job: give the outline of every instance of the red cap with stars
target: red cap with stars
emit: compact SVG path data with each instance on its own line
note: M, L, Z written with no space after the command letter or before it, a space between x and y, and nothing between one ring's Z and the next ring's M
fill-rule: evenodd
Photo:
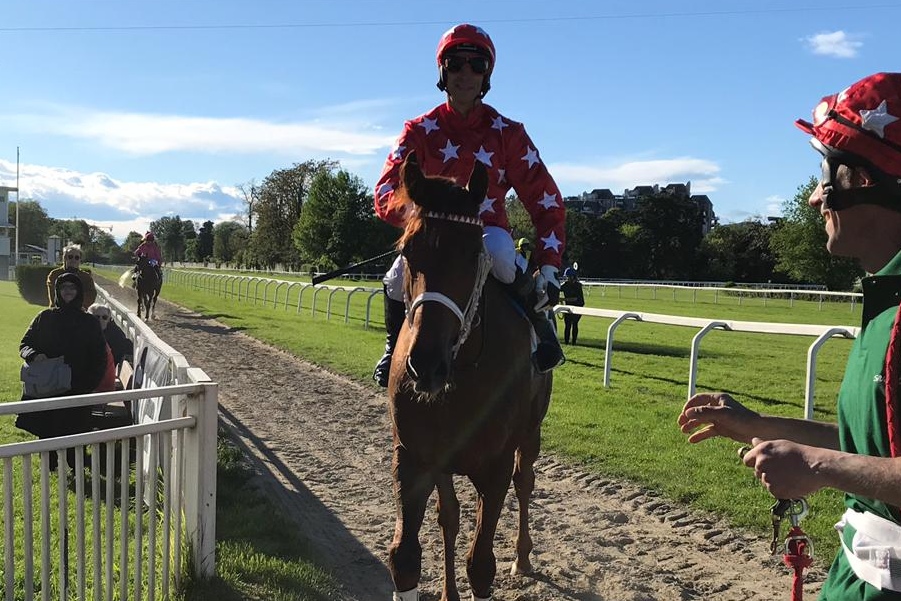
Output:
M825 97L813 110L813 123L799 119L795 123L800 129L811 135L830 151L845 152L861 158L891 176L901 176L901 73L877 73L856 82L840 93Z

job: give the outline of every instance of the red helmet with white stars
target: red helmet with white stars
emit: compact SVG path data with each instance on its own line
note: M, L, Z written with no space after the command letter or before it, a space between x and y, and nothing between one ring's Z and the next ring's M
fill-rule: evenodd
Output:
M489 67L484 76L481 96L485 95L490 88L490 77L496 61L496 54L494 45L489 35L480 27L469 24L459 24L444 33L439 42L436 54L436 59L439 69L439 77L438 88L443 91L446 89L446 71L443 65L443 61L446 53L453 50L474 52L489 58Z
M868 161L886 173L901 176L901 73L878 73L856 82L840 93L825 97L813 111L813 123L798 119L795 124L802 130L812 135L829 149L853 154Z
M862 197L858 202L875 202L874 197L889 195L893 197L892 205L896 205L901 193L901 73L876 73L853 84L840 93L825 97L813 110L813 123L799 119L795 123L800 129L813 136L811 143L824 157L822 186L828 198L838 165L844 164L853 167L863 167L877 183L865 201Z

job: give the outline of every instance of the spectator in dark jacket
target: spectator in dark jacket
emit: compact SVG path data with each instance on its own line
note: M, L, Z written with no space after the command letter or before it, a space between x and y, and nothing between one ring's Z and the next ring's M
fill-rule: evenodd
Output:
M99 321L105 339L111 350L116 368L118 368L125 359L132 360L134 352L134 344L126 335L118 325L112 318L111 310L108 306L100 303L94 303L88 308L88 312L92 314Z
M31 322L20 343L20 356L28 363L63 356L65 362L71 369L71 389L62 396L92 393L100 383L107 367L107 354L106 345L98 320L83 310L84 293L81 280L76 273L67 272L59 275L54 283L55 295L53 308L42 310ZM42 438L48 438L78 433L89 430L90 407L76 407L23 414L16 420L16 426ZM55 458L51 454L51 465ZM30 398L23 395L23 401Z
M561 293L563 304L581 307L585 305L582 285L578 278L576 271L572 267L568 267L564 272L564 276L565 280L561 286ZM579 330L578 324L582 315L571 313L564 313L563 316L565 324L564 341L567 344L571 343L576 346Z

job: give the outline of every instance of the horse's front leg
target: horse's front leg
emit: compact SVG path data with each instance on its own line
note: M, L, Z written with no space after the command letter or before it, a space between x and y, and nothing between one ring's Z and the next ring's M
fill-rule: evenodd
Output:
M434 478L417 464L408 451L395 439L393 463L393 476L397 518L393 540L388 550L388 565L396 591L393 597L394 601L418 601L418 585L421 575L422 548L419 541L419 533L423 520L428 499L435 486Z
M534 433L530 434L525 442L516 452L513 481L519 508L519 521L516 542L516 558L511 567L511 574L526 574L531 573L532 567L529 556L533 548L533 542L530 535L529 522L529 502L534 489L535 480L534 463L538 456L540 448L540 429L536 429Z
M473 599L477 601L490 599L492 586L496 573L496 560L493 550L493 544L499 518L510 482L513 460L512 452L498 458L495 463L479 474L471 477L479 496L476 512L476 525L475 536L467 558L467 573L472 589Z
M459 532L460 506L454 490L453 475L443 474L438 477L437 483L438 493L438 522L441 528L444 546L444 579L442 601L459 601L460 597L456 586L455 565L455 544Z

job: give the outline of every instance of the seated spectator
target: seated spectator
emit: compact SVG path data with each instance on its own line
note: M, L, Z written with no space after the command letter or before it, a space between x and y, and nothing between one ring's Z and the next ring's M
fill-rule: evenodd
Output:
M20 356L27 364L61 356L71 370L71 388L60 396L87 394L97 390L107 369L107 346L97 319L84 312L84 293L80 277L74 272L68 271L56 276L54 283L55 293L53 306L40 312L31 322L20 343ZM79 433L90 430L91 406L49 410L19 415L15 425L43 439ZM74 452L69 452L69 465L74 467ZM56 455L51 453L51 467L55 467ZM33 399L24 393L22 400Z
M83 257L81 246L77 244L69 244L63 250L63 266L53 269L48 275L47 282L48 298L49 306L53 308L56 293L55 284L58 277L63 273L71 272L77 274L81 281L83 292L83 309L86 309L95 302L97 295L95 284L89 271L81 269L81 262Z
M110 308L104 304L94 303L88 308L88 312L92 314L99 322L105 339L111 350L114 364L117 368L122 364L123 360L132 360L134 352L134 344L126 335L113 319Z

